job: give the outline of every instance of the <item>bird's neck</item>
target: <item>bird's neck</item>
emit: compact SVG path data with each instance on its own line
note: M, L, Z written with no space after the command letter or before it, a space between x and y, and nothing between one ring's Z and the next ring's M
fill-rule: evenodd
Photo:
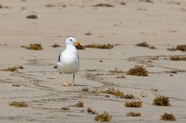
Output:
M76 47L73 45L66 45L66 49L70 49L72 52L76 52Z

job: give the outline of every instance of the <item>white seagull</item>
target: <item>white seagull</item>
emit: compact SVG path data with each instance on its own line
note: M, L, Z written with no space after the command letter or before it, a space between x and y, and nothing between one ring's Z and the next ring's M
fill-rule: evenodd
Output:
M74 37L70 37L66 39L66 49L62 52L61 53L59 56L57 64L56 64L58 69L61 74L62 72L63 85L65 86L69 86L70 85L65 82L65 79L63 74L69 74L73 74L73 81L71 86L74 86L75 74L78 70L80 66L79 58L79 54L78 56L77 51L75 45L80 45L80 41L79 43Z

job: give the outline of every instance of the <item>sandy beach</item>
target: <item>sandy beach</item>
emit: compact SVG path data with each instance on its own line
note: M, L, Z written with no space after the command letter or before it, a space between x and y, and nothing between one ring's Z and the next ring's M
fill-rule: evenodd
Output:
M1 0L0 3L0 62L0 123L25 123L29 122L36 123L96 123L95 119L96 115L106 112L112 117L110 123L151 123L166 122L160 119L164 113L173 114L177 120L173 122L186 123L186 65L185 60L174 61L169 59L172 55L186 58L186 52L178 50L174 51L166 50L179 45L186 45L186 0L80 0ZM105 49L85 48L85 50L78 50L80 61L80 68L76 75L74 87L64 87L61 75L58 70L54 68L58 59L59 54L65 49L65 40L70 36L74 36L82 45L95 44L111 44L115 47L111 49ZM126 74L128 70L136 65L144 67L148 72L148 76L135 76ZM119 90L125 94L130 94L134 95L134 99L121 98L107 93L103 93L103 90L113 89ZM160 96L168 97L170 102L170 106L157 106L152 104L154 99ZM125 102L132 101L142 101L142 106L138 108L132 107L125 107ZM43 50L31 50L24 48L35 43L42 44ZM9 105L13 102L23 102L27 104L26 108ZM131 117L126 115L129 111L142 113L140 117ZM66 83L72 83L72 74L65 74ZM136 46L136 44L145 42L154 48ZM11 67L18 67L17 71L12 72L5 70ZM87 107L93 110L98 114L92 114L87 112ZM83 102L85 107L76 107L77 102ZM37 15L36 19L26 17L29 15ZM123 72L117 73L112 73L117 68ZM62 46L56 48L52 47L55 43ZM81 91L86 88L89 91ZM70 109L64 110L65 106ZM102 2L103 6L99 5Z

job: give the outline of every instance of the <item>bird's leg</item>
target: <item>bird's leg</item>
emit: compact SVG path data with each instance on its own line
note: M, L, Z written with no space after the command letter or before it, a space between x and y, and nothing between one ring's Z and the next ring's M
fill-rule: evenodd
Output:
M73 82L71 86L74 86L75 74L74 72L73 74Z
M70 85L66 83L65 80L63 73L62 74L63 86L68 86Z

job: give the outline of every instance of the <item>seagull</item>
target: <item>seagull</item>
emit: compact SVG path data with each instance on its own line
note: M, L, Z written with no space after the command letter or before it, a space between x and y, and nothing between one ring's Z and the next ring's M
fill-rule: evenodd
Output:
M58 61L56 65L60 73L62 74L63 86L74 86L75 74L78 70L80 66L79 55L78 56L77 51L75 45L80 45L80 41L79 43L74 37L70 37L66 39L66 49L62 52L61 53L58 58ZM71 85L67 84L65 81L64 74L73 74L73 81Z

